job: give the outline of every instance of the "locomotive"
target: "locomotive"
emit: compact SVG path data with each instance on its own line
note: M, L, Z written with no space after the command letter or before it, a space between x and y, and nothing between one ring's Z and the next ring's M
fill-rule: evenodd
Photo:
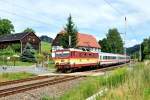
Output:
M88 51L84 51L79 49L75 49L69 48L71 49L67 49L57 50L52 52L52 57L55 63L55 65L58 71L62 71L63 72L69 70L73 70L83 68L88 68L86 69L93 67L102 67L112 65L114 65L126 63L130 61L130 57L126 55L116 54L100 52Z

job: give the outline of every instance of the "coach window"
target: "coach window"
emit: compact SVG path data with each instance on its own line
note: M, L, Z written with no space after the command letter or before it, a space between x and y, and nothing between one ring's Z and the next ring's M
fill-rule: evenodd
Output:
M106 58L106 56L103 56L104 61Z
M101 61L103 57L101 55L100 57Z

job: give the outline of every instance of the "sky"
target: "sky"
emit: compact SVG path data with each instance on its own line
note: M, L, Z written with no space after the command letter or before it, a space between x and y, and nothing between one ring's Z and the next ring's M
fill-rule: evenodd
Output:
M150 20L150 6L149 8L150 1L148 0L0 0L0 18L6 18L10 20L11 20L15 28L15 33L17 33L21 32L26 28L28 27L33 28L38 36L45 35L46 35L53 38L57 35L57 33L64 29L68 17L70 13L71 14L74 22L77 27L79 32L82 33L90 34L96 37L97 40L101 40L101 39L105 38L107 33L110 28L117 28L120 33L127 33L125 34L121 34L121 36L125 41L125 45L126 47L130 47L136 44L138 44L142 42L144 38L148 38L150 35L150 30L149 26ZM127 19L126 24L125 23L125 15Z

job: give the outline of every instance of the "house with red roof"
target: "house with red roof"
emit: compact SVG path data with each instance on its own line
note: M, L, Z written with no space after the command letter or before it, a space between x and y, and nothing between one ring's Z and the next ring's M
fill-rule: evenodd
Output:
M77 35L77 39L78 43L77 41L77 47L76 48L87 51L95 51L99 52L101 49L101 47L94 36L88 34L78 33ZM61 33L58 33L55 39L53 40L52 45L52 50L64 49L63 48L61 45L60 40L61 36L63 36L63 32L59 32Z

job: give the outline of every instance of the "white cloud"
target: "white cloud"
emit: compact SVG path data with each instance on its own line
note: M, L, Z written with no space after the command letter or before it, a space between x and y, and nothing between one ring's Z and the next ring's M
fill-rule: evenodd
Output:
M141 42L135 39L130 39L132 40L126 40L125 47L131 47L137 44L141 44L139 43Z
M109 28L117 27L122 34L124 31L124 16L126 15L128 24L129 24L133 27L138 31L142 32L143 30L139 28L137 30L136 28L142 25L145 25L146 22L150 21L150 10L149 5L150 1L148 0L106 0L111 3L113 7L117 9L121 12L126 14L124 15L119 15L116 10L111 7L105 2L102 0L37 0L1 0L0 2L0 17L5 18L7 18L11 20L15 26L16 32L20 32L21 31L27 27L31 27L36 30L38 35L47 34L51 33L51 35L49 36L55 37L55 36L62 28L65 24L68 16L70 12L71 13L74 21L78 27L79 31L83 32L84 33L89 33L93 35L98 39L96 40L102 39L102 37L105 37L105 34ZM136 38L133 38L132 43L128 43L127 45L135 44L140 40ZM134 37L131 33L131 31L130 31L127 37ZM2 12L1 10L5 10L9 12ZM148 35L143 33L144 34L142 38ZM148 28L147 31L149 30L150 31Z

